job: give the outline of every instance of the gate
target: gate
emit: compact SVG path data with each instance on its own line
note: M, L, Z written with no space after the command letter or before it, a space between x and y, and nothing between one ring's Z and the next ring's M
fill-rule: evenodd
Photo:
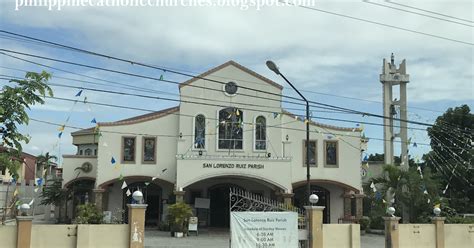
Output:
M230 188L229 199L229 204L230 212L243 212L247 211L258 212L276 212L287 211L296 212L298 215L298 225L299 247L304 248L308 247L308 239L307 220L305 210L270 199L257 194L246 191L236 188Z

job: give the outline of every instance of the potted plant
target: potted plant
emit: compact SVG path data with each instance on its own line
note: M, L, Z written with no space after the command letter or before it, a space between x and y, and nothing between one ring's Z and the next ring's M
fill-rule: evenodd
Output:
M176 237L183 237L184 235L187 231L187 224L189 217L193 216L191 207L188 204L181 202L168 206L168 219L170 223L170 229L172 233L174 233L175 238Z

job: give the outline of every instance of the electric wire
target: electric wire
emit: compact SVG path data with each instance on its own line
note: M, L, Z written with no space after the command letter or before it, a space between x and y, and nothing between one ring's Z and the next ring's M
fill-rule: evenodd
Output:
M471 25L459 22L433 16L416 12L403 9L386 5L369 1L370 0L362 0L362 2L378 6L393 9L399 11L405 12L409 13L426 17L439 20L456 24L470 27L474 27L473 25Z

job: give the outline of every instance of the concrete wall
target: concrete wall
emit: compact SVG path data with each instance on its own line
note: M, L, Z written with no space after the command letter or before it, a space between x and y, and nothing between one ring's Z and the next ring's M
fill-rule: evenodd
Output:
M411 247L424 248L429 248L436 247L435 224L399 224L399 240L400 248L407 248ZM449 245L445 247L450 247Z
M444 226L445 236L445 247L448 248L452 247L461 248L470 248L474 247L474 224L447 224Z
M2 248L16 248L16 246L17 240L16 242L17 236L17 227L12 225L0 225L0 243Z
M310 172L313 179L319 179L330 180L343 183L362 191L360 172L360 160L361 154L360 150L361 146L360 131L354 128L354 133L351 129L347 130L342 129L310 125L310 140L317 140L317 167L311 167ZM283 135L288 134L290 143L285 145L285 152L292 155L292 182L298 182L306 180L306 168L304 164L305 159L303 155L303 141L306 139L304 131L297 131L291 129L305 130L305 125L303 121L295 121L292 117L284 115L281 121L284 123L290 122L291 123L283 125L291 130L283 129ZM324 141L338 141L338 168L331 168L325 167L324 155L325 153Z
M124 177L129 176L138 176L157 177L162 180L174 183L176 179L176 153L178 130L178 116L170 113L169 115L150 121L141 122L127 125L104 126L100 129L104 131L99 139L98 158L99 169L97 174L96 187L108 181L118 179L121 173ZM158 135L156 146L157 151L156 156L157 164L143 164L142 159L143 147L142 138L146 136ZM136 137L135 163L122 163L122 136ZM119 133L140 133L145 135L123 135ZM112 156L116 159L116 164L112 166L111 161ZM164 173L161 172L166 169Z
M330 248L334 247L341 248L360 248L360 229L359 224L323 224L323 248Z
M95 178L97 174L97 157L93 156L66 155L63 155L63 176L62 174L63 181L63 186L72 180L76 179L85 178ZM84 162L88 162L92 164L92 170L86 173L81 170L74 170L77 168L82 166Z
M101 225L78 225L77 234L77 248L108 248L106 247L115 248L129 248L129 227L127 224L113 225L107 225L103 224Z
M109 225L104 224L100 225L32 225L31 242L31 247L40 248L113 248L122 248L129 247L129 226L125 224L117 225ZM5 236L7 244L13 242L14 246L10 247L16 247L16 226L10 226L14 228L14 230L5 231L0 226L0 237ZM7 248L10 246L3 246L3 238L2 241L2 246ZM8 238L13 238L13 241L8 240Z
M75 247L76 243L76 225L33 225L31 233L31 247L40 248L54 248L52 247L70 248Z

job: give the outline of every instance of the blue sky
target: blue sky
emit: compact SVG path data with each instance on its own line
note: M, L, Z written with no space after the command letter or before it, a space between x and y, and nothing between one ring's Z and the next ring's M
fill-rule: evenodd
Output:
M408 86L409 120L432 123L434 119L448 108L466 104L473 107L473 46L444 40L348 19L296 7L267 7L259 11L252 9L245 11L234 8L194 8L172 7L150 8L66 8L61 11L49 11L43 7L30 7L14 11L14 1L1 0L1 29L103 53L198 74L229 60L233 60L285 86L284 95L297 95L279 78L265 67L265 61L272 58L279 66L281 71L311 100L378 114L382 114L382 84L378 81L383 58L389 59L390 53L394 52L397 65L405 58L411 81ZM317 1L318 8L432 34L473 43L473 28L367 4L360 1ZM100 121L113 121L145 113L143 112L96 106L79 103L73 108L73 103L48 99L45 105L32 107L30 117L63 124L70 115L69 125L90 128L93 117ZM36 54L155 77L159 77L163 72L60 49L36 45L1 38L1 48ZM57 127L32 121L21 129L32 136L31 142L24 146L25 151L36 155L47 151L57 154L71 154L75 152L70 135L71 129L67 128L57 147ZM35 59L30 59L52 66L99 78L177 94L178 86ZM82 94L90 101L149 108L157 110L177 104L170 102L101 94L86 91ZM469 1L419 1L409 3L416 7L472 19L473 3ZM354 123L337 122L317 119L323 117L382 123L381 119L353 115L315 112L315 121L341 126L355 127ZM0 66L26 70L41 70L42 68L0 55ZM53 83L87 86L77 82L55 78L56 76L90 80L63 72L47 70L53 73ZM366 137L383 138L383 127L365 125ZM73 99L78 90L54 87L55 96ZM425 131L412 131L408 134L417 143L429 143ZM383 152L382 142L371 139L368 153ZM411 149L411 155L418 155L428 150L427 146L420 145ZM0 68L0 74L23 76L23 72ZM186 77L165 73L165 79L184 81ZM361 99L357 100L312 93L308 91Z

